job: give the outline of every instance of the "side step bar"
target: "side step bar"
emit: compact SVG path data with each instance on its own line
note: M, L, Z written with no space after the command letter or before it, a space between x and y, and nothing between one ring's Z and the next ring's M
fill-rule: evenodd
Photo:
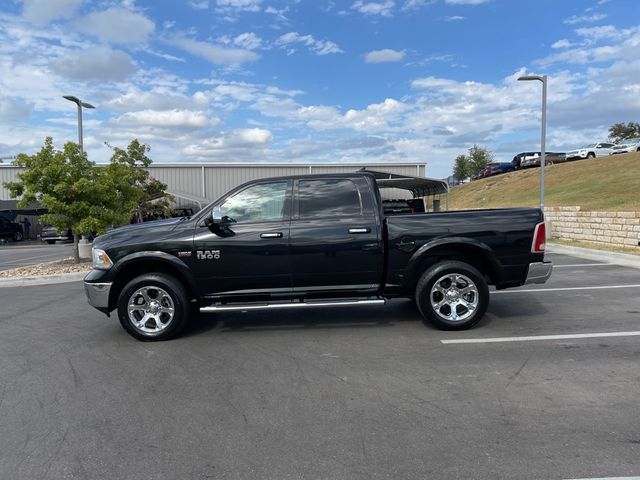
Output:
M385 305L385 299L372 299L370 300L349 300L327 301L302 302L280 303L251 304L245 305L222 305L201 307L199 312L207 313L225 311L237 311L260 310L280 309L303 308L338 306Z

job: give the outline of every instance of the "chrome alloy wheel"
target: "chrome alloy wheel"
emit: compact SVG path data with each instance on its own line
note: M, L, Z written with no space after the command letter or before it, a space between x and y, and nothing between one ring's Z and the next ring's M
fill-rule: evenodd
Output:
M461 322L472 316L478 307L479 301L479 296L478 289L474 282L468 277L460 274L450 273L441 277L434 283L430 293L430 302L434 312L440 317L445 320L453 322Z
M171 297L164 289L154 286L149 286L138 289L134 292L129 299L127 308L129 320L134 327L143 334L152 336L158 334L167 328L170 324L174 317L174 303Z

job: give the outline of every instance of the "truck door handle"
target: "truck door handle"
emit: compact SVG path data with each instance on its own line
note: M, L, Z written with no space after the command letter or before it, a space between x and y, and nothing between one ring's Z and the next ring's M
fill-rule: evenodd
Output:
M272 233L264 233L260 234L260 237L263 238L282 238L283 234L280 232L276 232Z
M368 228L350 228L349 231L350 234L359 234L370 233L371 231L371 229L367 227Z

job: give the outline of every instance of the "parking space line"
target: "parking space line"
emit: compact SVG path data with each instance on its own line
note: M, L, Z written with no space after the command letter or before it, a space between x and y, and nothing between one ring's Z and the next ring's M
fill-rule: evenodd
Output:
M439 340L444 344L460 344L483 343L519 342L528 341L555 340L580 339L587 338L621 337L640 336L640 331L629 331L625 332L615 332L595 333L573 334L549 335L530 336L510 337L479 338L463 339L459 339Z
M508 290L492 291L491 294L501 294L518 293L541 292L567 291L586 290L616 289L627 288L640 288L640 284L631 284L629 285L621 285L599 286L570 287L549 288L531 289L518 289Z
M555 263L553 269L560 268L575 268L580 267L580 268L584 267L601 266L617 266L617 265L606 263L591 263L587 264L577 264L555 265Z
M640 477L636 476L634 477L608 477L590 478L586 478L566 479L569 480L640 480Z

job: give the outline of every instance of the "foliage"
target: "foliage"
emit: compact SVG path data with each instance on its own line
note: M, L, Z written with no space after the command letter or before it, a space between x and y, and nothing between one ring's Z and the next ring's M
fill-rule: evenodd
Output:
M627 124L621 123L617 123L609 128L609 139L612 141L617 143L621 141L629 138L640 137L640 123L634 122L628 122Z
M104 182L117 193L121 207L116 224L128 223L133 216L154 218L170 215L170 203L174 198L165 193L167 185L151 177L146 169L153 162L147 155L151 148L135 139L127 146L126 150L108 145L113 151L110 163L104 170Z
M494 154L490 150L485 147L481 147L475 144L469 149L468 158L469 156L469 174L472 176L476 175L482 171L488 164L494 161Z
M469 150L467 155L462 154L456 157L454 165L453 174L461 180L477 175L481 171L490 163L494 161L494 154L485 147L481 147L475 144Z
M61 151L54 149L52 137L47 137L41 150L33 155L20 154L13 164L25 168L18 175L18 181L4 183L12 197L21 197L18 206L23 207L37 202L49 212L41 217L41 221L61 230L71 229L74 236L74 256L78 262L78 236L92 232L103 233L106 227L129 223L133 215L143 209L154 209L161 214L168 209L169 199L164 194L167 185L150 178L145 168L153 162L146 155L150 148L134 139L126 150L115 148L109 166L98 166L89 160L76 143L66 143ZM160 199L152 206L153 199Z
M465 180L471 176L469 172L470 170L469 158L466 155L462 154L457 156L454 162L453 175L459 180Z

